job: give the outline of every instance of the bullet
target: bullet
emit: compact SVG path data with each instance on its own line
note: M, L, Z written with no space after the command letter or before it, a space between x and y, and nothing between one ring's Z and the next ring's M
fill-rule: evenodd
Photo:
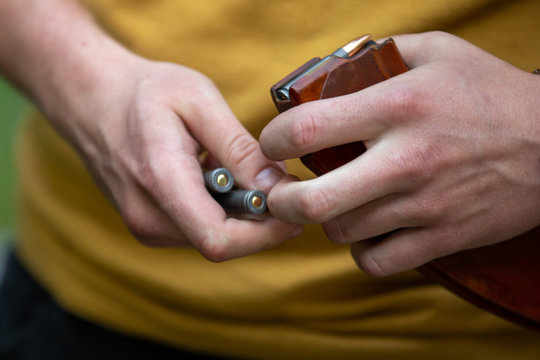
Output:
M213 194L214 199L223 207L226 212L231 213L240 213L257 215L265 212L267 207L266 200L266 196L262 191L256 190L233 190L226 193Z
M340 48L335 51L332 55L344 58L349 58L353 56L361 50L371 39L371 34L366 34L349 42Z
M204 172L203 177L204 177L205 185L208 190L213 193L227 193L232 189L234 184L234 180L233 176L230 171L225 168L218 168L210 171Z

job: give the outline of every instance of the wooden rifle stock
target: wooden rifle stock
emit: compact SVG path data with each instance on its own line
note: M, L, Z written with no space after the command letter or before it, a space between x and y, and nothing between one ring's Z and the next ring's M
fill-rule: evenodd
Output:
M535 330L540 330L540 226L515 238L495 245L464 251L432 261L420 267L418 271L430 279L438 282L459 296L480 307L516 323ZM380 44L370 41L366 42L360 50L351 56L340 57L337 52L323 59L314 58L274 85L271 89L273 100L280 113L292 107L306 102L343 95L358 91L408 70L393 40L389 39ZM338 167L359 156L366 150L362 142L355 142L319 151L302 157L302 162L317 175L321 175Z

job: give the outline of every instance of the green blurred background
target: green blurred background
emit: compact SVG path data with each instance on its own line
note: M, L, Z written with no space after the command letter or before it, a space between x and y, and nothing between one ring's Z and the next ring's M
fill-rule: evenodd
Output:
M24 97L19 93L4 79L0 77L0 253L2 253L6 246L13 236L13 230L15 219L15 195L16 181L14 175L14 171L15 165L14 156L15 134L19 123L28 107L28 103Z

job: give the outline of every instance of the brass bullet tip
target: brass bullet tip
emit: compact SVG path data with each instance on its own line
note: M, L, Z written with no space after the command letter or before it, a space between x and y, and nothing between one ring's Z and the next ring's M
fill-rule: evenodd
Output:
M357 52L361 50L367 42L371 40L371 34L366 34L349 42L340 49L342 49L347 53L349 57L354 56Z
M229 182L229 179L227 175L223 174L219 174L216 180L217 184L221 186L227 186Z
M256 208L260 208L263 204L263 202L262 198L258 196L254 196L251 200L252 205Z

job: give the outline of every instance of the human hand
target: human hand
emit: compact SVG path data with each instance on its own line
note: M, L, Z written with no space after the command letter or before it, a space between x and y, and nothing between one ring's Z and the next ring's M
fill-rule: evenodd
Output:
M267 191L284 174L279 164L268 160L263 156L255 139L241 126L212 82L200 73L176 64L158 63L138 58L123 62L114 82L107 82L107 88L92 93L85 111L74 110L76 120L66 134L79 151L92 174L119 211L135 237L145 244L153 246L194 246L208 259L219 261L249 254L274 245L298 233L299 227L270 217L259 221L240 220L227 217L224 211L209 194L204 185L199 155L204 149L220 164L231 170L240 186Z
M496 243L511 238L540 224L540 163L540 121L537 109L540 79L511 66L454 36L437 32L394 37L406 62L413 70L353 94L302 104L278 116L263 131L260 138L263 153L275 161L294 158L329 147L360 140L366 145L367 151L355 160L316 179L301 182L291 177L285 178L269 192L268 204L273 216L299 223L322 223L326 233L335 242L352 244L353 256L360 267L372 275L382 276L414 268L436 258L463 250Z
M203 150L208 151L212 159L231 170L240 186L266 191L283 175L280 164L270 161L263 156L257 143L239 123L212 82L200 73L179 65L149 61L130 52L101 30L86 8L77 1L32 0L7 0L0 4L0 29L10 29L0 33L0 71L31 97L55 127L80 154L91 174L123 217L128 228L142 243L153 246L193 246L210 260L219 261L249 254L274 245L301 232L301 226L289 224L270 217L261 221L230 219L205 189L199 156Z

